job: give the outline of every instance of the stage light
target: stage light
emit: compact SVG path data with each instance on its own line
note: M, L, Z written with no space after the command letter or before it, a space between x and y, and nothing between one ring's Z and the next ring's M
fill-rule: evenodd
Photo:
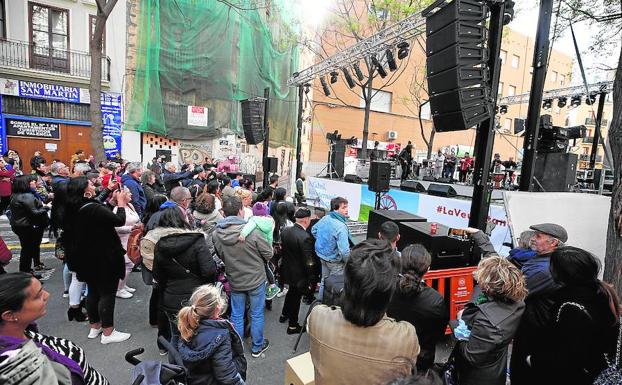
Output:
M501 105L499 110L500 114L506 114L508 111L508 106L506 105Z
M304 93L307 94L309 93L310 89L310 85L311 84L308 83L304 84Z
M385 53L389 69L391 70L389 71L394 71L397 69L397 65L394 57L393 52L391 49L387 49Z
M571 97L571 101L570 105L573 107L577 107L581 105L582 99L581 95L576 95Z
M353 66L354 71L359 81L363 81L364 80L364 76L360 68L358 63L355 63Z
M503 25L507 25L508 24L513 20L515 11L514 10L515 2L511 0L506 0L505 2L505 6L503 18Z
M378 74L382 77L380 78L384 78L388 75L387 74L386 70L385 70L377 59L376 56L372 56L371 58L372 64L376 67Z
M547 110L550 109L551 109L553 100L551 99L545 99L543 102L542 108Z
M329 96L330 94L330 90L326 81L323 76L319 78L324 92L326 96Z
M337 82L338 80L338 72L334 71L333 70L330 74L330 83L333 84Z
M567 98L565 97L560 97L558 98L558 102L557 104L559 108L562 108L566 106L567 102Z
M345 80L349 87L350 88L354 88L356 84L355 83L350 74L346 68L342 68L342 70Z
M592 105L595 103L596 99L597 93L593 92L589 92L591 93L587 96L585 101L586 105Z
M398 52L397 57L401 60L407 57L409 53L409 43L407 42L399 42L401 43L397 44Z

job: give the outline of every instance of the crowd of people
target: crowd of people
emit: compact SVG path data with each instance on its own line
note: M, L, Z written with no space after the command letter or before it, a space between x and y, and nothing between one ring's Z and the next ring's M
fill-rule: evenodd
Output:
M598 279L599 261L587 251L567 245L567 230L555 223L534 224L519 240L507 259L498 255L483 232L467 228L473 242L484 252L474 276L479 286L456 320L450 320L445 297L423 281L433 259L423 245L411 244L398 251L399 228L394 222L384 222L375 238L356 242L348 229L349 202L340 196L331 199L329 210L296 205L274 174L264 189L254 189L253 182L239 174L220 174L212 163L179 165L156 158L146 167L139 162L111 161L94 165L80 152L70 166L55 160L49 167L40 153L32 158L33 174L18 175L20 168L4 161L0 177L0 194L4 198L9 183L9 199L0 199L21 246L19 272L0 275L0 380L28 372L37 378L55 378L62 384L108 384L107 379L87 364L83 350L68 340L36 330L34 321L45 316L48 294L39 281L40 272L48 268L40 260L40 245L46 230L56 238L56 256L63 260L68 322L86 322L83 333L103 344L122 343L132 336L114 321L117 301L133 297L135 291L152 287L147 322L177 350L188 372L188 384L245 384L248 364L242 341L250 337L252 358L262 357L271 346L264 334L265 312L277 296L285 296L279 318L287 335L304 332L299 317L301 303L313 305L307 324L316 384L440 384L439 374L458 384L505 384L508 371L513 384L592 384L615 355L620 319L619 299L612 287ZM449 322L455 344L447 364L436 365L436 345L443 339ZM140 271L145 287L131 288L126 280L132 271ZM163 356L168 349L157 342ZM512 350L509 368L507 363L510 343Z

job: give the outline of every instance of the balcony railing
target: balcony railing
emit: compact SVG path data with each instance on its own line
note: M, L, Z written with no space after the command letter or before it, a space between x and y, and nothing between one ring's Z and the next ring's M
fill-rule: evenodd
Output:
M585 119L585 125L588 125L595 126L595 119L593 118L589 118L589 117ZM601 127L607 127L608 121L607 119L602 119L601 122Z
M91 58L89 53L70 50L60 50L46 47L36 46L30 43L21 41L4 40L0 42L0 67L6 67L24 69L30 69L54 73L60 73L76 77L90 79L91 67ZM102 59L102 80L106 81L110 81L110 58L105 56Z

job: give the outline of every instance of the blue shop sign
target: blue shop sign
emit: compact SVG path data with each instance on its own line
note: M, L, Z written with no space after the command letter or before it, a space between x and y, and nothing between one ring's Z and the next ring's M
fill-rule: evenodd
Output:
M68 102L75 103L81 103L80 96L81 92L79 87L75 87L27 81L21 81L20 79L18 92L20 97Z

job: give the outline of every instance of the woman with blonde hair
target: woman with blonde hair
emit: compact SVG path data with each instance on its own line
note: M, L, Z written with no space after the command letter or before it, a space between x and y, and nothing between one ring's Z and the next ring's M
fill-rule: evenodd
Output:
M457 344L454 351L457 382L462 385L476 384L481 385L502 385L506 383L506 374L508 346L515 334L525 307L524 300L527 294L524 277L520 270L506 259L498 256L492 256L482 260L474 274L482 293L474 301L467 303L460 317L470 331L470 336L461 339Z
M244 356L241 338L236 332L232 324L221 316L226 310L227 300L221 286L208 284L198 287L193 293L189 301L189 305L182 308L178 315L178 327L181 337L178 347L184 365L188 370L188 385L245 385L247 363Z
M235 193L239 197L242 202L244 213L244 220L248 221L253 215L252 208L251 209L253 199L251 191L242 188L238 188Z

